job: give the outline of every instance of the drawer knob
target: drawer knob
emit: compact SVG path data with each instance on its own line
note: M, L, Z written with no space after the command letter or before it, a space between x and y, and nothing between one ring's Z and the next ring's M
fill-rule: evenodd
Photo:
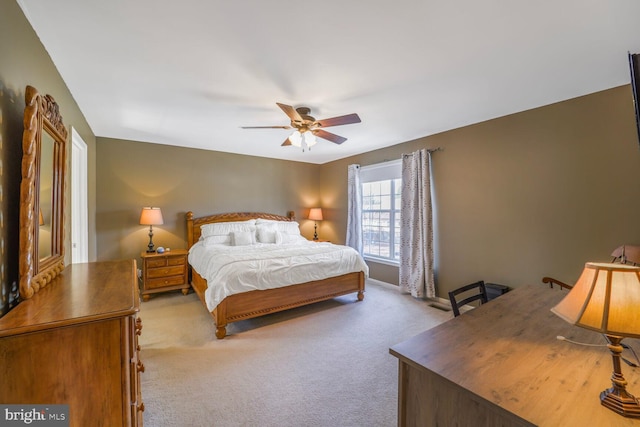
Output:
M145 408L143 401L142 403L141 401L140 405L137 406L137 410L140 412L144 412Z
M142 373L146 372L145 371L145 367L144 364L140 361L138 361L137 366L137 370Z

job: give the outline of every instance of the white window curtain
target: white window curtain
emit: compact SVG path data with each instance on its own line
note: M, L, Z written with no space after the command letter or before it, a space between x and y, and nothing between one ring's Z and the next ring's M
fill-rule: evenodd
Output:
M434 278L433 230L430 170L431 166L431 152L425 148L412 153L403 155L402 162L401 219L400 244L400 265L399 274L400 290L418 298L432 298L436 296Z
M346 245L356 249L362 256L363 250L362 223L362 193L360 179L360 165L356 164L348 165L348 211L347 222Z

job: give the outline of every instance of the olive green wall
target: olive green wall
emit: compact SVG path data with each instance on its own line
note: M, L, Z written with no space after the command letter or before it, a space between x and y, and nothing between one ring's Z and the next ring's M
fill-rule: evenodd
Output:
M186 211L193 211L195 216L238 211L256 211L286 215L288 211L295 211L304 235L311 238L313 231L313 222L305 219L309 209L319 203L318 165L147 143L103 138L98 138L97 149L99 161L97 169L97 208L98 260L138 257L141 251L146 250L149 227L138 225L142 206L156 206L162 209L164 225L154 227L154 245L175 248L186 248Z
M586 261L608 261L610 252L620 244L640 244L640 152L634 118L630 86L627 85L587 96L504 117L322 165L320 170L321 204L329 221L323 221L321 231L324 237L341 242L346 234L347 195L345 186L347 165L354 163L368 165L392 159L421 148L443 148L432 156L434 189L436 278L439 295L444 296L448 290L478 280L504 284L513 287L539 282L543 276L548 275L570 283L575 282ZM397 284L397 268L371 264L373 276Z
M0 203L0 316L6 312L17 288L18 275L19 227L19 208L21 172L20 168L22 156L23 111L25 106L24 94L26 85L34 86L40 93L52 95L58 103L66 126L73 126L83 138L88 146L89 230L89 257L94 260L96 255L95 224L95 137L46 51L15 1L7 0L0 2ZM68 264L71 260L70 239L71 223L70 202L71 189L69 184L65 192L66 208L65 228L66 254L65 259Z

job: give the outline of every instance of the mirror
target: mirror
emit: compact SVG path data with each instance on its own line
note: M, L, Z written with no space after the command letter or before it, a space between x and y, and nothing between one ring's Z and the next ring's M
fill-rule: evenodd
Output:
M51 230L52 199L53 171L53 154L55 145L55 141L47 132L43 132L41 140L40 159L41 157L39 175L40 179L39 204L38 220L39 224L38 231L38 257L39 263L52 255L52 235Z
M23 138L22 178L20 192L20 296L24 299L30 298L53 279L64 269L64 199L67 131L63 123L57 103L50 95L43 96L33 87L27 85L25 93L24 129Z

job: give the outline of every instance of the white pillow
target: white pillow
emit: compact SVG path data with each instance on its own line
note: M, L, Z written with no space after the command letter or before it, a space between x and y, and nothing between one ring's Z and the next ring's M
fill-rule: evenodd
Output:
M255 232L249 231L235 231L230 233L231 237L231 244L234 246L240 246L251 245L255 244Z
M201 235L205 238L216 235L228 235L233 231L255 231L255 219L245 221L225 222L206 224L201 226Z
M261 243L277 243L276 239L276 235L277 231L276 231L275 227L271 227L257 226L257 241Z
M283 221L267 220L258 218L256 221L256 225L257 229L264 228L269 228L286 233L287 234L300 235L299 224L295 221Z
M225 235L215 235L209 236L203 239L204 244L205 246L209 246L219 244L230 244L231 242L231 238L229 234Z
M290 234L284 233L276 230L275 235L275 242L276 244L280 244L291 243L299 241L306 241L306 239L300 235Z

